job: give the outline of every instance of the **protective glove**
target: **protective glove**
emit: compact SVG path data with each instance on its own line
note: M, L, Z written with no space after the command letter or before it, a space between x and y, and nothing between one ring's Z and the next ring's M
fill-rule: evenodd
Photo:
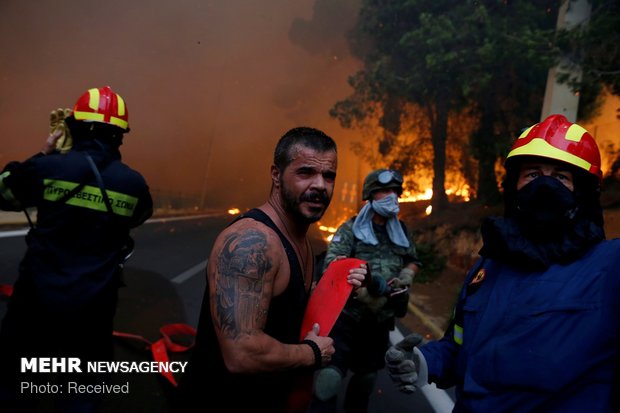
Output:
M67 153L71 149L72 145L72 138L69 129L66 124L65 121L66 118L71 115L71 109L65 108L59 108L50 112L50 135L57 131L61 131L62 135L58 139L56 142L56 148L59 152L63 153Z
M399 276L394 278L390 280L390 284L393 289L399 289L406 288L410 287L412 283L415 276L415 272L412 268L405 267L400 271Z
M368 289L365 287L360 287L356 292L356 299L364 304L374 313L378 312L382 308L383 308L389 299L385 296L375 296L369 293Z
M411 333L398 343L388 349L385 355L386 367L393 382L398 386L400 391L409 394L415 392L417 387L428 383L426 362L421 352L415 347L423 341L422 336L416 333Z

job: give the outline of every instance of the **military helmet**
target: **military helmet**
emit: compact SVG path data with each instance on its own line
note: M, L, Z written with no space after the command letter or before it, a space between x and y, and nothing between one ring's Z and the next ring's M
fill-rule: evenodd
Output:
M363 200L369 200L373 192L380 189L387 189L391 188L395 189L399 197L402 193L403 176L400 172L395 170L382 168L370 172L366 177L363 184L362 197Z

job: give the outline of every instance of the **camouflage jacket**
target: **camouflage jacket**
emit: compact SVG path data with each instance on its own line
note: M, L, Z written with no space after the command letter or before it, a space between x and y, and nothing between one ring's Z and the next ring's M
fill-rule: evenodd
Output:
M371 276L382 276L386 281L398 276L402 268L410 263L414 263L421 267L422 265L418 258L414 240L402 221L401 222L411 245L407 248L401 247L395 244L390 240L385 227L373 223L373 229L378 241L378 245L367 244L354 237L352 228L355 217L352 217L339 227L328 247L326 252L323 270L338 256L353 257L368 261ZM394 311L388 303L378 313L374 314L362 303L356 300L353 295L348 301L343 311L356 319L372 317L380 322L394 317Z

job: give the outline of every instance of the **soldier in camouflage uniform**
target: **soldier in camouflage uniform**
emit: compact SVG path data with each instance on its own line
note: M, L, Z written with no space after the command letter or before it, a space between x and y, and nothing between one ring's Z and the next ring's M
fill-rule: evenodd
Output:
M398 197L402 192L403 176L395 170L380 169L372 172L365 178L362 197L367 202L357 215L349 219L339 227L328 247L325 257L324 269L334 260L340 257L355 257L368 262L372 280L366 288L360 288L351 296L330 334L333 339L336 350L331 364L317 373L315 380L314 395L310 411L314 413L336 411L337 399L343 380L349 369L353 373L347 388L344 404L345 412L366 413L370 395L374 388L378 371L384 367L384 355L389 346L389 331L394 329L396 317L402 317L406 314L409 296L408 289L421 265L418 259L414 242L403 222L396 217L399 211Z

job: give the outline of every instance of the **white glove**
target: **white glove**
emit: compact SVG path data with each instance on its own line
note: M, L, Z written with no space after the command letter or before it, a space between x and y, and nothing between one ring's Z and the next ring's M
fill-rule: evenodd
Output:
M400 391L409 394L415 392L417 387L420 387L428 383L428 375L426 361L422 353L415 347L423 341L422 336L416 333L412 333L407 336L397 344L389 348L385 355L386 366L389 374L393 382L398 386Z

